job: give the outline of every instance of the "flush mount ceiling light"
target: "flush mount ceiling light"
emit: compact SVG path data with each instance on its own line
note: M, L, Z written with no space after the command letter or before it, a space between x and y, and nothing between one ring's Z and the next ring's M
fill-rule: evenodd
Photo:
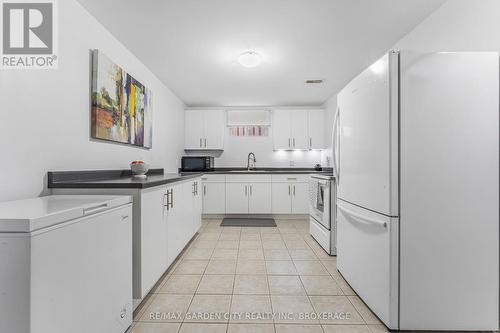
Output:
M253 68L258 66L262 61L262 57L257 53L253 51L247 51L243 53L238 57L238 62L243 66L247 68Z

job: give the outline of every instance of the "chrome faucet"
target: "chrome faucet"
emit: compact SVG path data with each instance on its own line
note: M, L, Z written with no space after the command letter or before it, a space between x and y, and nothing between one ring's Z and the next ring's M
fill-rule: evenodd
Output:
M255 169L256 165L256 158L254 153L252 152L251 151L248 155L247 160L247 170L250 170ZM250 165L250 161L252 157L252 165Z

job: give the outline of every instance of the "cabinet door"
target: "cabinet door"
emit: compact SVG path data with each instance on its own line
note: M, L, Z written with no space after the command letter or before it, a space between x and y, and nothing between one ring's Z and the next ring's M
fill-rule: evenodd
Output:
M292 149L308 149L308 140L309 142L308 133L308 111L300 110L294 110L290 112L291 118Z
M203 195L203 214L226 214L225 203L226 194L225 196L226 189L225 183L218 183L204 182L203 185L203 189L201 190Z
M309 210L309 202L308 183L292 183L292 214L308 214Z
M272 202L271 204L272 197L271 193L272 191L271 187L271 183L252 183L247 185L250 187L248 188L249 200L248 209L249 213L260 214L270 214L272 211Z
M193 226L191 238L201 227L202 202L202 188L200 179L198 179L193 182L193 189L192 204L193 210L192 214Z
M141 290L143 298L146 295L167 268L169 264L167 257L168 250L167 245L168 241L167 236L168 233L166 221L164 219L164 205L166 201L165 195L167 190L165 186L164 187L142 190L140 203L141 219L141 285Z
M168 196L168 200L170 203L165 209L165 217L167 226L167 230L168 260L168 266L172 263L180 252L180 245L182 242L182 223L183 221L181 211L182 213L182 209L179 209L179 199L181 196L180 185L176 185L174 186L170 186L166 189L172 193Z
M226 214L246 214L249 212L248 208L248 204L249 186L247 183L226 183Z
M286 110L273 110L273 120L272 124L273 132L273 139L274 149L291 149L291 135L290 128L291 130L290 116L290 111Z
M185 149L203 149L204 139L204 119L203 110L185 110Z
M284 183L272 183L272 214L291 214L291 190L292 192L291 184L282 182Z
M224 136L226 119L225 115L225 111L221 110L204 110L205 125L204 130L203 147L206 149L223 149L224 143Z
M309 112L308 129L308 149L324 149L325 145L325 115L324 110L313 110Z

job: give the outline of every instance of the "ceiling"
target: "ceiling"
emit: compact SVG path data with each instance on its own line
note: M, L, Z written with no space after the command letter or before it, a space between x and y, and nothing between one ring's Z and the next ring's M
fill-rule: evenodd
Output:
M359 72L377 59L397 41L442 4L443 0L194 0L77 0L129 49L178 96L189 106L233 106L320 105L333 94L337 92ZM264 62L256 68L243 68L236 60L239 54L250 49L262 54ZM323 84L305 85L305 79L325 79Z

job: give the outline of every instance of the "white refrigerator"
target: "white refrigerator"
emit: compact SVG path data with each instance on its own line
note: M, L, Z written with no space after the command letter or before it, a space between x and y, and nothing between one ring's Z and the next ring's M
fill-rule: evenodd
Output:
M334 128L334 163L338 187L337 214L338 236L337 254L338 269L351 286L385 325L392 329L413 330L498 330L499 268L499 53L456 53L452 52L424 53L392 51L356 77L339 93Z

